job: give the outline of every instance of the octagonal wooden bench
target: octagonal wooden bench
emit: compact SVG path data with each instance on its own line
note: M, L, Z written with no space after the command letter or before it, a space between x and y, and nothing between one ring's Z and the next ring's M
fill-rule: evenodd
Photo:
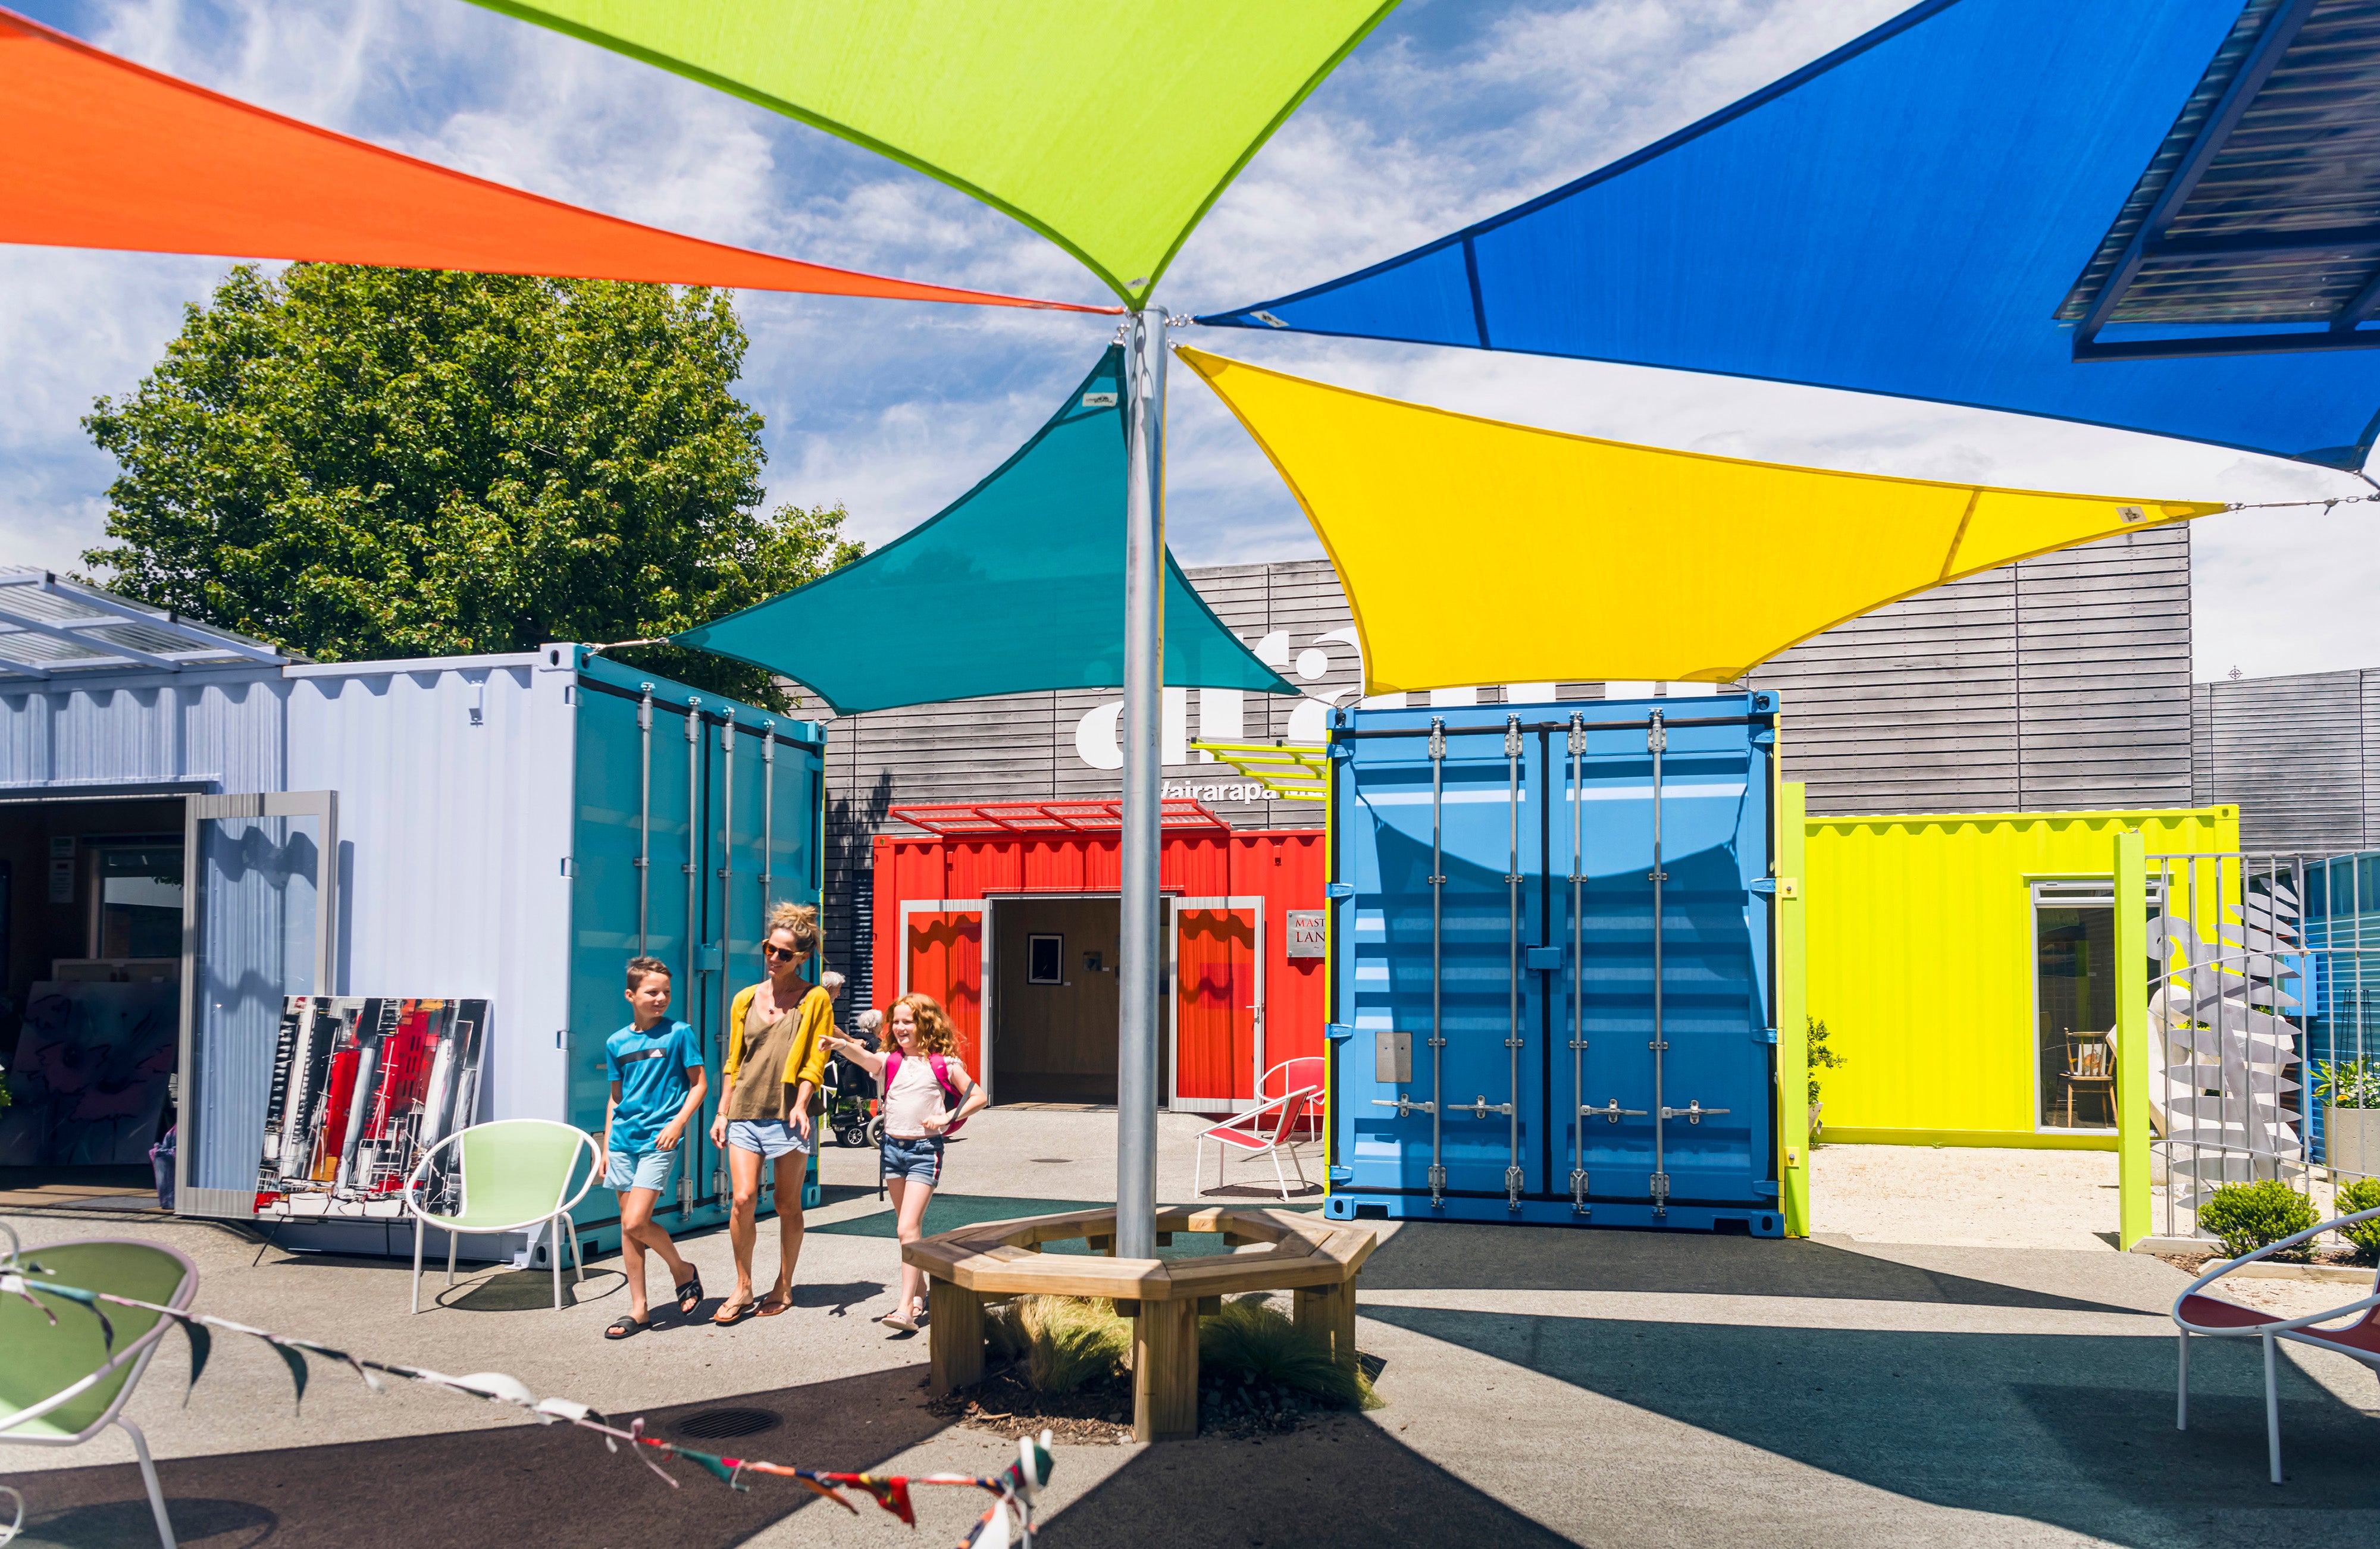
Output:
M1132 1324L1135 1437L1144 1442L1193 1436L1198 1423L1198 1316L1218 1313L1222 1297L1254 1291L1293 1290L1296 1325L1320 1337L1338 1361L1354 1361L1356 1278L1377 1242L1369 1228L1280 1209L1221 1207L1161 1209L1155 1221L1160 1245L1175 1232L1221 1233L1225 1253L1171 1259L1130 1259L1112 1257L1116 1212L1111 1207L975 1224L906 1244L902 1256L929 1276L929 1383L936 1396L980 1380L985 1365L985 1306L1012 1297L1035 1294L1111 1299ZM1043 1243L1087 1240L1094 1254L1044 1254Z

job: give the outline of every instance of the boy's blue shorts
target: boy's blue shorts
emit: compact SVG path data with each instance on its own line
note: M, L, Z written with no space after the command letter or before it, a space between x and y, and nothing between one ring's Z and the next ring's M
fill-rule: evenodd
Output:
M614 1150L609 1153L604 1186L613 1190L645 1189L665 1193L681 1148L636 1153Z

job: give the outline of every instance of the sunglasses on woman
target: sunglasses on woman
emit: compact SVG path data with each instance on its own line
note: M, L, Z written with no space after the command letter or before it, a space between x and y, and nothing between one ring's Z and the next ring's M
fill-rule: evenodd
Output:
M771 944L764 944L761 949L764 958L772 961L782 960L790 961L797 959L800 955L796 950L789 949L782 949Z

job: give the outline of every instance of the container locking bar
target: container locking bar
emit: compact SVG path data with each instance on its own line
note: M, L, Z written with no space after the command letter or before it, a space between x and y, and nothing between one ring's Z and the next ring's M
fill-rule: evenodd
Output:
M686 882L685 979L690 1012L700 994L703 953L699 935L699 862L705 833L699 817L704 795L700 776L700 697L689 696L686 710L686 735L687 756L686 810L686 858L682 868ZM708 1125L698 1123L687 1139L689 1148L686 1164L677 1176L678 1208L682 1213L691 1208L695 1195L694 1178ZM713 1059L723 1059L724 1047L713 1051Z
M1432 1101L1417 1101L1402 1095L1395 1099L1370 1099L1372 1105L1395 1109L1401 1118L1415 1112L1436 1115L1437 1104Z
M1579 1110L1583 1116L1605 1118L1610 1123L1617 1124L1623 1116L1633 1117L1645 1116L1647 1110L1628 1109L1621 1107L1615 1098L1603 1107L1582 1105Z
M1570 756L1570 808L1572 820L1572 852L1568 879L1571 885L1571 917L1572 928L1571 999L1573 1106L1584 1114L1583 1060L1586 1044L1583 1032L1583 757L1585 743L1584 715L1575 711L1570 718L1567 747ZM1585 1203L1589 1179L1584 1165L1584 1119L1575 1118L1571 1126L1573 1131L1573 1166L1569 1176L1573 1213L1584 1217L1592 1214Z
M650 954L650 887L651 799L651 749L653 684L641 683L638 719L640 736L640 806L638 826L639 850L635 865L638 888L638 956Z
M1663 853L1663 759L1667 740L1663 713L1655 709L1648 717L1647 747L1651 759L1652 868L1647 874L1652 889L1652 1035L1649 1047L1653 1056L1654 1098L1657 1120L1654 1130L1655 1162L1650 1177L1650 1191L1655 1215L1665 1216L1670 1181L1665 1169L1665 1139L1662 1123L1671 1113L1663 1096L1666 1043L1664 1013L1664 886L1667 879Z
M1515 1115L1515 1105L1511 1103L1489 1105L1481 1094L1472 1105L1454 1104L1451 1106L1451 1111L1457 1113L1466 1113L1476 1119L1483 1119L1491 1116Z
M1504 749L1508 763L1508 803L1510 858L1505 879L1508 887L1508 976L1509 1028L1506 1044L1510 1071L1510 1099L1500 1109L1509 1116L1508 1165L1505 1175L1509 1211L1519 1212L1524 1176L1521 1167L1518 1116L1521 1037L1521 864L1519 841L1521 798L1521 760L1523 746L1520 718L1508 715Z
M1442 857L1443 761L1447 751L1443 718L1432 718L1427 746L1432 773L1431 816L1432 834L1432 866L1427 879L1432 890L1432 1003L1430 1047L1432 1097L1427 1108L1432 1117L1431 1158L1427 1173L1433 1210L1443 1210L1446 1174L1442 1159L1442 1054L1445 1045L1442 1022L1442 902L1446 879Z
M1699 1124L1704 1117L1727 1115L1731 1110L1723 1108L1706 1108L1696 1100L1691 1102L1686 1107L1679 1108L1665 1107L1661 1108L1660 1115L1664 1119L1683 1118L1691 1124Z

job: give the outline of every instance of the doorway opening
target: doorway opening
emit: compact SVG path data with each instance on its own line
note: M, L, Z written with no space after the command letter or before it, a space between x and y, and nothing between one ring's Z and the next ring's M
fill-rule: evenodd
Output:
M0 803L0 1063L6 1063L13 1102L0 1112L0 1174L19 1188L58 1176L133 1186L152 1180L149 1149L175 1121L173 1088L178 1062L184 915L185 801L167 796L140 799L27 799Z
M2116 1126L2115 1041L2116 997L2114 897L2107 883L2036 882L2033 888L2037 1130L2108 1131Z
M992 1035L990 1042L990 1085L1002 1103L1048 1103L1113 1106L1118 1093L1120 901L1113 897L1034 896L992 900Z

